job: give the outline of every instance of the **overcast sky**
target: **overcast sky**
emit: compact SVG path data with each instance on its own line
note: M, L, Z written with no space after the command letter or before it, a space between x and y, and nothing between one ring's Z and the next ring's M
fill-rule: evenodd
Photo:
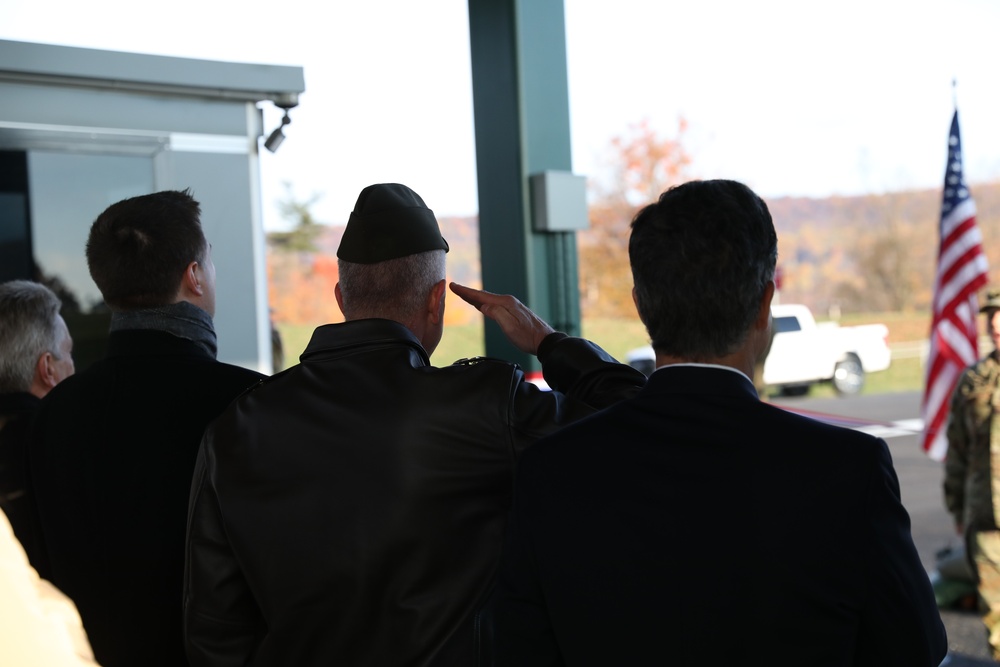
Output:
M1000 179L1000 84L995 36L1000 26L1000 3L993 0L843 0L836 2L709 0L670 2L662 0L565 0L574 171L585 176L598 170L609 140L645 117L666 136L673 132L681 115L689 122L687 144L696 177L741 179L764 196L851 194L940 185L945 167L947 131L953 106L952 78L956 79L968 182ZM174 0L157 6L128 0L3 0L0 4L0 38L207 59L303 66L307 88L278 153L261 155L265 227L281 226L274 204L290 181L298 198L322 195L313 210L322 222L344 223L361 188L374 182L399 181L414 187L440 216L474 214L477 207L467 7L465 0L259 1ZM265 106L265 132L278 125L281 112Z

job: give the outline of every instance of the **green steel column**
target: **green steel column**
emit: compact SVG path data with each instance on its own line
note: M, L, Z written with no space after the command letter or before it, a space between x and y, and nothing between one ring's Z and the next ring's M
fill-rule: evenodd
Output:
M480 242L484 289L495 292L514 294L558 330L579 336L580 318L575 235L571 232L544 233L532 231L529 176L548 170L571 172L568 88L563 0L469 0L469 13L478 179ZM486 322L486 355L512 360L529 369L538 369L537 360L513 348L493 322Z

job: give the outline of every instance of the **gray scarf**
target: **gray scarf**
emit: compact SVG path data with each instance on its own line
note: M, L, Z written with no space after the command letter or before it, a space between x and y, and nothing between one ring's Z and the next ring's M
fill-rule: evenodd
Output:
M205 310L185 301L150 309L114 312L111 319L110 331L131 330L155 330L164 331L193 342L210 354L213 359L217 357L217 339L211 316Z

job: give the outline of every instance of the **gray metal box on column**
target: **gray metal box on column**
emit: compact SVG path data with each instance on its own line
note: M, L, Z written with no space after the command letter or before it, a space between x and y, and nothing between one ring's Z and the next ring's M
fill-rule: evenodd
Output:
M537 232L573 232L587 229L589 220L586 198L586 178L567 172L547 171L539 174L534 174L530 176L533 229Z

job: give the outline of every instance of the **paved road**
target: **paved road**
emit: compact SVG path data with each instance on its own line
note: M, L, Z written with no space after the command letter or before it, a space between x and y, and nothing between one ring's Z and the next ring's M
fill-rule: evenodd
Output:
M843 417L845 424L883 437L888 444L899 479L902 501L911 518L914 541L923 563L929 572L934 569L935 553L943 547L958 543L951 518L943 507L941 487L943 473L942 464L932 460L923 453L918 436L921 426L919 419L920 394L916 393L900 393L846 398L811 399L807 397L770 399L774 402L796 410L815 413L822 417L829 415ZM944 611L942 617L948 632L950 653L946 664L950 667L975 667L998 664L991 660L983 628L976 613Z

